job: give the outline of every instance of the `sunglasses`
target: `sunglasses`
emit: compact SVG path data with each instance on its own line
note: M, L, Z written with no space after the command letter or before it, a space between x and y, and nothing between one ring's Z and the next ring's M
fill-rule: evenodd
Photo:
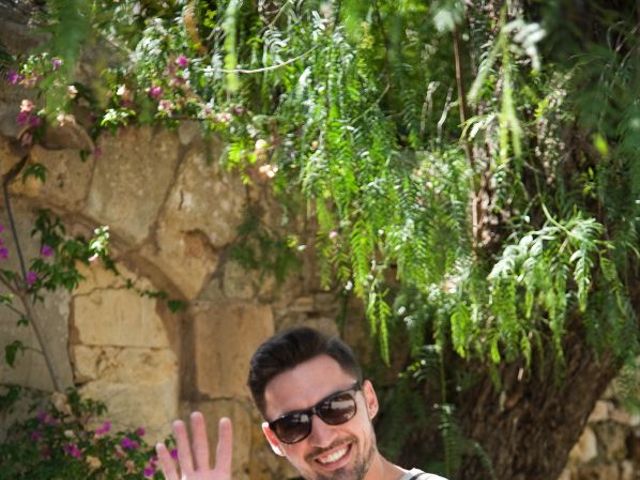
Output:
M345 390L336 392L323 399L309 409L288 413L273 421L268 423L270 429L274 432L278 439L284 443L291 444L302 441L310 435L312 428L312 419L313 415L317 415L322 421L329 425L339 425L345 423L355 416L357 412L357 406L355 396L355 392L361 389L360 383L356 382L353 386Z

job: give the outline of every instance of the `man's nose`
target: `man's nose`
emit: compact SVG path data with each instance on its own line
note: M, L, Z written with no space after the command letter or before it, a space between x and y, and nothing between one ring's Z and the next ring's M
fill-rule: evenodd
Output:
M312 418L312 428L309 440L314 447L328 447L335 439L337 434L335 428L321 420L316 414Z

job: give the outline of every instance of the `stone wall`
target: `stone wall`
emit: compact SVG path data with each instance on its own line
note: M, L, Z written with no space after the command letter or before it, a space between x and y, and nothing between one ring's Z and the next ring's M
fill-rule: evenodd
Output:
M640 480L640 415L630 413L630 409L625 409L621 401L623 397L618 381L614 381L605 394L597 403L578 442L571 451L567 465L559 480Z
M85 279L73 293L48 296L41 310L55 353L56 368L67 385L75 384L85 395L107 402L115 427L145 426L151 442L168 435L171 420L195 409L203 410L211 424L211 436L215 437L215 419L221 415L231 415L235 428L235 479L285 478L293 472L270 452L259 429L260 422L245 385L248 359L259 343L281 327L306 322L334 332L337 303L331 293L320 290L312 273L312 253L302 254L305 266L294 273L280 286L271 273L246 270L232 259L231 251L238 240L238 229L250 206L274 213L263 217L277 219L277 204L269 197L267 184L244 185L238 174L224 170L218 160L223 148L217 139L204 140L196 124L184 123L174 131L148 127L123 129L113 134L103 134L97 143L96 153L83 161L76 150L48 150L37 145L30 158L47 166L49 181L15 182L12 191L22 240L27 246L27 256L37 255L38 247L28 234L37 208L48 207L61 217L71 234L89 234L96 226L109 225L112 250L119 276L114 275L97 261L81 268ZM52 389L40 354L30 349L13 370L0 362L0 382L17 382L33 388ZM9 311L0 309L0 348L17 337L36 349L37 345L29 329L15 326L15 318ZM19 158L8 136L0 137L0 167L5 173ZM165 299L139 293L160 291L185 303L186 309L172 314Z

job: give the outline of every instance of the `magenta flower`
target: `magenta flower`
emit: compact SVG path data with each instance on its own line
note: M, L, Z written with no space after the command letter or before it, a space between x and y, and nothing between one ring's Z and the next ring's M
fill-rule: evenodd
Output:
M57 70L62 66L63 62L63 60L57 57L54 57L51 62L53 70Z
M13 70L12 70L8 72L7 77L7 82L12 85L15 85L19 83L24 77Z
M75 458L80 458L82 457L82 453L81 451L75 443L69 443L63 447L63 449L66 454L71 456Z
M188 66L189 62L188 58L184 55L181 54L181 55L177 57L176 62L177 65L181 68L185 68Z
M155 467L151 465L148 466L143 469L143 475L148 478L149 478L153 477L156 471Z
M16 118L16 121L18 125L23 126L30 122L29 121L31 117L31 113L24 111L20 111L22 112L19 112Z
M4 232L5 228L6 227L2 224L0 224L0 233Z
M170 455L172 459L177 459L178 457L178 452L175 448L170 451Z
M95 430L95 436L99 436L103 435L107 433L111 430L112 425L110 421L105 421L102 425L102 426Z
M124 450L134 450L138 448L139 447L139 443L127 437L125 437L121 440L120 444Z
M34 430L31 434L30 437L32 441L36 442L42 439L42 432L38 430Z
M1 247L0 248L0 259L4 260L8 258L9 254L9 252L7 248L3 246Z
M40 254L44 257L51 257L54 253L54 248L50 246L45 244L41 246Z
M25 279L27 286L31 287L35 284L38 279L38 276L36 272L32 271L28 271L26 275L26 279Z
M140 437L144 436L146 432L144 428L142 427L140 427L135 430L135 434L139 436Z
M159 86L153 86L149 88L148 92L150 97L154 99L158 99L162 94L163 92L162 88Z
M32 127L37 127L41 125L42 121L42 120L39 116L35 115L31 115L28 120L29 125Z

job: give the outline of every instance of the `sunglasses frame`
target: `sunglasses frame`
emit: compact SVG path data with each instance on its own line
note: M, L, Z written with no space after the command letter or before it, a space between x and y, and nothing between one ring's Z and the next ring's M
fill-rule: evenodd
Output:
M312 431L312 417L315 415L328 425L341 425L352 419L357 413L357 402L354 394L362 389L362 385L360 381L356 381L352 386L346 389L337 391L325 397L310 408L286 413L271 422L267 422L269 427L280 441L286 444L294 444L300 442L308 437ZM318 414L323 404L337 396L342 395L347 393L352 393L351 398L354 404L354 412L348 419L343 422L332 424L326 421L322 416ZM308 432L303 436L301 438L294 441L287 441L281 438L280 437L277 432L277 424L293 415L307 415L309 419L308 426Z

